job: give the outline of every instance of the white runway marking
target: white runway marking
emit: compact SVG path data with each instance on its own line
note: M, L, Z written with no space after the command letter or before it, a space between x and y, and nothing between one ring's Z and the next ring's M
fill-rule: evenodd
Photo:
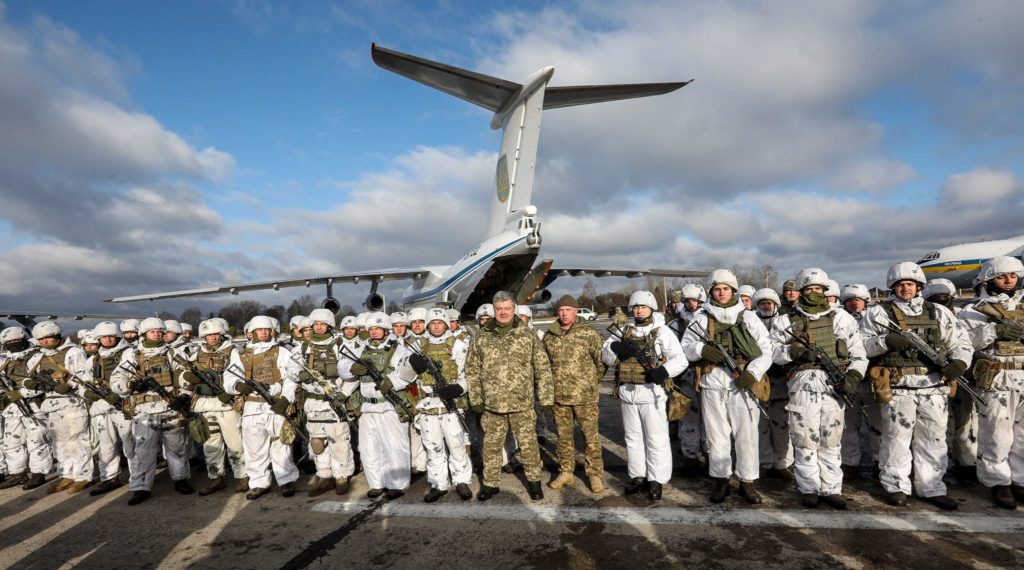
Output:
M839 513L827 511L820 512L788 511L772 509L728 510L701 508L644 508L612 507L606 508L539 505L498 505L488 506L468 504L432 505L409 503L388 503L378 511L377 516L390 517L415 517L441 519L520 521L550 523L591 523L637 525L656 525L661 524L854 530L858 529L930 532L951 532L993 534L1010 534L1024 531L1024 517L976 514L910 513L899 515L847 512ZM333 513L357 512L369 505L368 501L347 502L325 501L311 507L314 512Z

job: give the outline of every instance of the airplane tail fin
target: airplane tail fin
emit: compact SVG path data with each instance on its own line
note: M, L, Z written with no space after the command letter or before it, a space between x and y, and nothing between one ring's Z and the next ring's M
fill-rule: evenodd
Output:
M555 69L549 66L537 71L520 84L380 47L374 44L371 49L373 60L378 66L476 105L493 112L491 129L504 129L495 176L495 192L488 224L488 237L495 235L519 218L518 212L531 203L542 110L665 94L687 85L691 81L681 82L584 86L546 87Z

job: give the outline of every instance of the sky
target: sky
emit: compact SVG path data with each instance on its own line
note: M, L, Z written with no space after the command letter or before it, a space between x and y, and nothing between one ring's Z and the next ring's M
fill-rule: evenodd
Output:
M534 194L545 242L541 255L561 265L700 268L772 264L784 278L816 265L840 282L881 285L888 266L953 243L1018 236L1024 196L1024 35L1017 29L1024 12L1021 1L758 1L516 2L363 2L227 0L149 2L52 0L0 3L0 309L134 313L198 306L207 311L244 298L285 306L307 289L111 306L99 300L113 296L388 267L451 264L482 239L501 133L488 128L489 112L378 68L370 60L371 43L518 82L547 64L556 67L551 85L695 80L692 84L665 96L553 110L544 114ZM357 304L369 291L359 284L334 290L344 303ZM580 291L582 278L556 282L556 293ZM383 289L393 301L403 290L397 286Z

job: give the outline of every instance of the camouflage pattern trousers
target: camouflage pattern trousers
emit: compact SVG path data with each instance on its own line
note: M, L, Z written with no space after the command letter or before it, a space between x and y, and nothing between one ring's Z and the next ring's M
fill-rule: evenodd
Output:
M575 468L574 423L579 425L585 444L585 471L588 476L602 476L604 469L601 444L598 432L598 404L568 405L555 404L554 409L554 417L558 437L556 447L556 453L560 472L571 474Z
M497 413L485 410L480 419L483 432L483 484L492 487L499 487L502 463L502 452L508 429L510 428L520 447L521 460L524 466L527 481L539 481L541 476L541 462L536 432L536 413L532 407L521 412Z

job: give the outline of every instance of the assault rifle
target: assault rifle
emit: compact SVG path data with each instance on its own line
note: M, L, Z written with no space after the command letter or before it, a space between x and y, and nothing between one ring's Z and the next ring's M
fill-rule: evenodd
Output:
M699 327L694 326L697 322L695 318L687 328L694 331L701 341L713 347L723 354L724 359L722 363L734 379L738 378L743 371L737 362L727 351L721 344L712 339L706 330ZM766 419L770 420L766 409L753 393L752 389L748 388L743 391L754 403L758 408L760 412Z
M22 398L13 402L24 417L32 421L40 428L44 428L43 424L40 421L33 413L29 404ZM0 371L0 379L6 391L12 391L19 389L5 372Z
M344 404L345 400L340 392L334 388L332 381L315 369L308 365L298 353L293 352L289 358L304 370L322 390L332 411L336 412L337 416L348 424L350 429L354 429L350 415Z
M413 411L405 401L397 394L393 388L386 391L381 388L382 384L386 379L380 371L376 369L372 362L361 358L343 344L339 344L339 350L341 355L357 363L361 364L367 369L367 373L377 388L388 402L394 407L400 418L404 417L403 421L409 421L414 415Z
M216 373L210 370L200 369L191 361L177 354L173 354L172 357L175 362L199 378L200 382L210 388L213 392L212 396L217 396L225 392L222 384L217 377Z
M427 363L428 371L435 380L435 386L442 388L452 385L443 375L441 364L436 360L426 355L407 339L403 339L404 344L411 352L424 358ZM455 414L460 425L467 436L470 432L462 412L459 408L457 402L457 398L452 398L444 399L440 398L447 412Z
M132 419L132 415L126 409L124 400L111 389L101 383L88 381L80 377L72 371L66 370L73 380L87 389L95 393L110 404L109 399L112 395L117 397L120 402L119 406L119 410L126 419Z
M1009 324L1013 323L1022 324L1019 320L1007 318L997 311L994 307L992 303L979 303L974 306L975 310L982 314L991 318L1000 324ZM1019 341L1024 342L1024 337L1020 337Z
M252 379L246 379L245 371L236 364L232 364L228 370L235 374L243 383L247 385L263 399L265 403L272 407L277 403L278 399L271 394L268 385L262 382ZM291 415L283 414L284 418L298 436L308 443L309 439L296 420Z
M135 377L137 382L132 391L137 393L149 391L154 391L168 406L172 410L182 415L189 422L196 420L202 415L191 410L191 397L186 394L176 396L170 392L163 386L158 383L152 376L141 376L138 366L130 362L123 362L120 367L127 371Z
M915 332L911 330L904 330L885 315L881 315L886 321L874 321L884 327L892 333L900 336L911 345L913 349L940 368L944 368L950 363L950 359L933 347ZM985 403L962 375L952 380L957 381L959 387L969 394L976 404L985 407Z
M627 344L637 360L645 370L650 370L659 367L660 365L655 354L641 346L638 342L631 338L626 337L624 332L618 324L614 323L605 329L614 337L618 340Z

